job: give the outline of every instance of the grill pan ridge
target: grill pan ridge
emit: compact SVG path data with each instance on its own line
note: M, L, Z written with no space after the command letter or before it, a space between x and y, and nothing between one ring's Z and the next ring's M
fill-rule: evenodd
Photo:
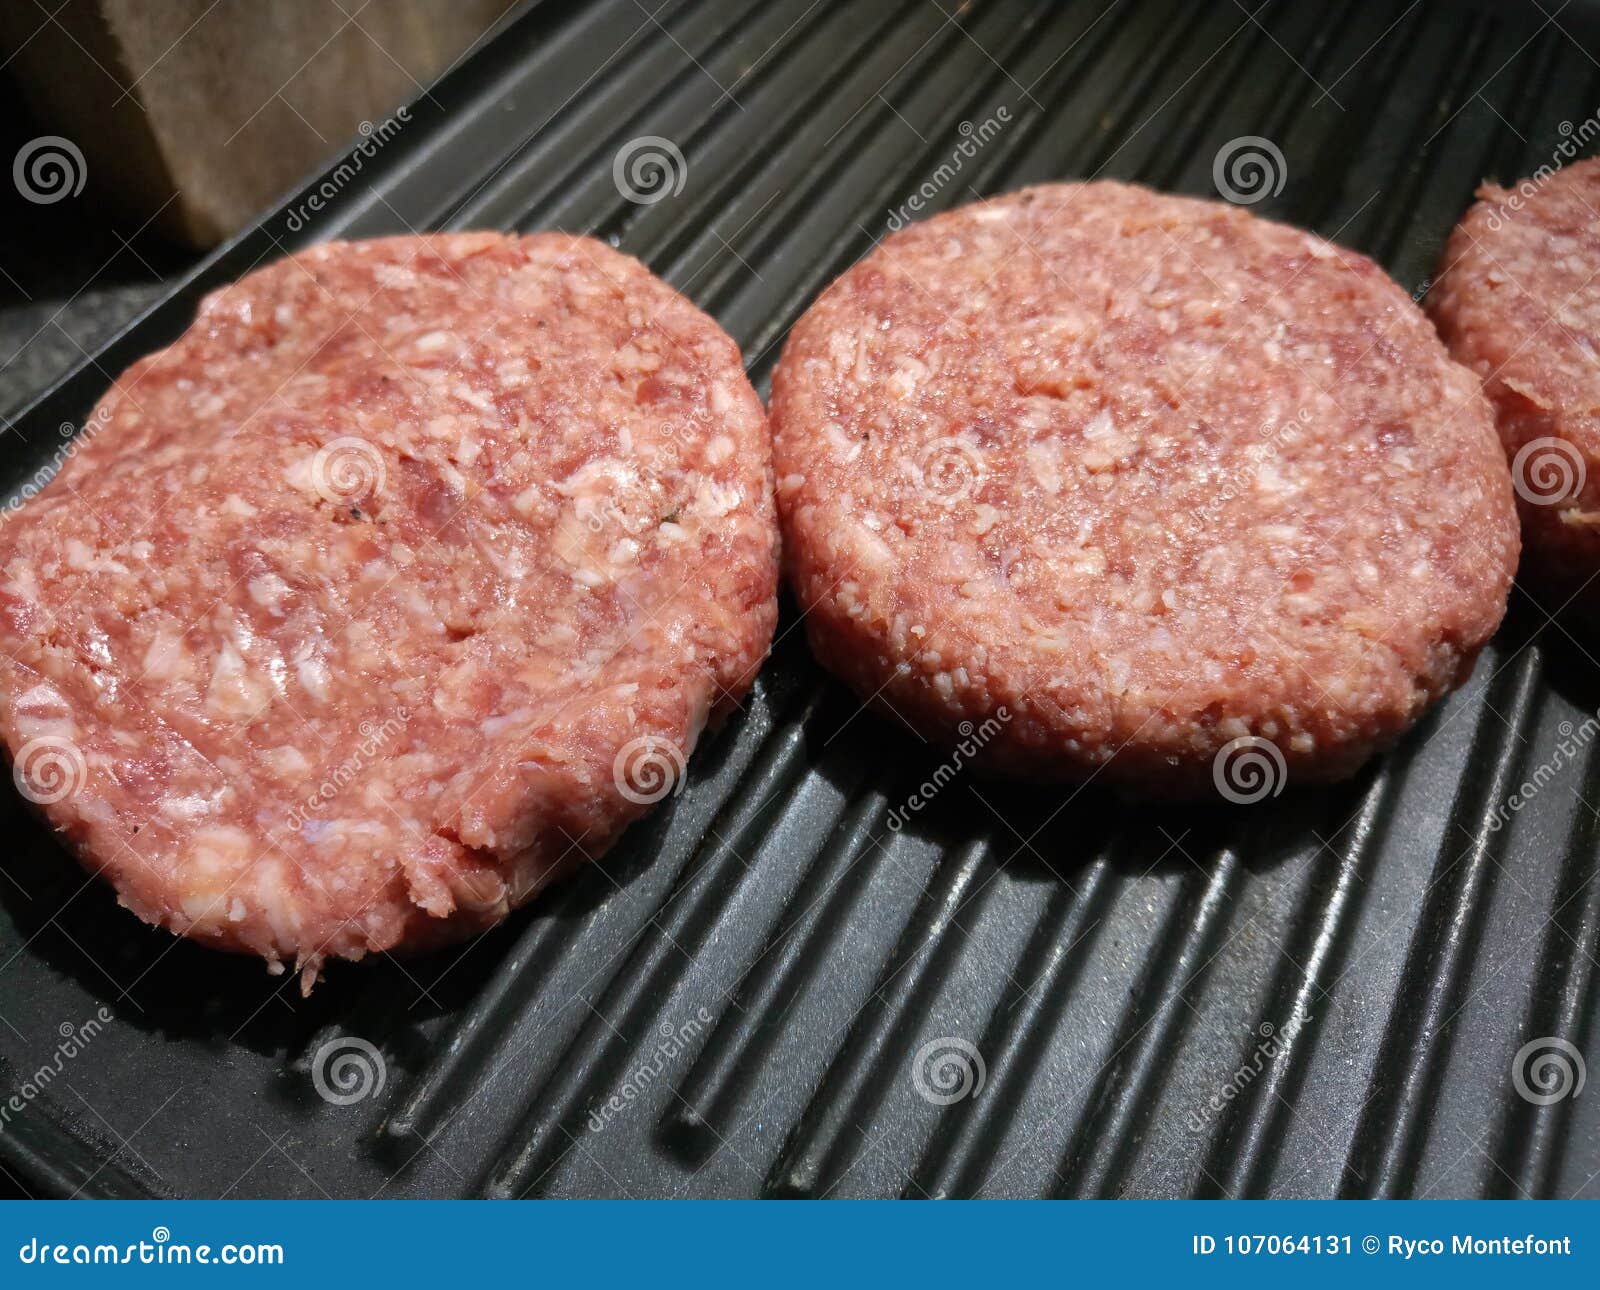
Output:
M112 1019L0 1133L0 1164L35 1195L579 1196L1600 1196L1600 1105L1580 1095L1541 1106L1516 1095L1513 1069L1525 1043L1546 1036L1594 1050L1600 922L1593 742L1516 813L1503 804L1600 705L1592 647L1521 592L1471 680L1394 751L1348 784L1236 809L1135 809L1094 791L1029 789L957 776L915 814L890 822L943 760L894 718L869 714L811 663L791 605L752 698L692 759L687 785L611 852L496 931L456 951L337 967L307 1001L286 981L137 925L7 793L11 846L0 901L0 1091L24 1086L66 1031L106 1008ZM923 215L1038 180L1098 176L1215 197L1214 159L1230 140L1259 135L1283 152L1285 184L1254 208L1373 255L1420 297L1445 236L1483 177L1507 182L1534 171L1600 102L1590 11L1456 3L1191 5L1184 0L742 5L714 0L545 4L531 6L414 103L353 184L320 179L219 251L15 420L0 471L14 497L123 366L181 333L203 292L310 241L434 228L562 228L595 234L638 256L730 330L763 394L785 332L821 288L879 241L914 196ZM655 203L623 197L612 163L642 136L670 139L687 159L683 189ZM956 1040L979 1065L982 1087L944 1105L918 1084L918 1055ZM319 1094L328 1054L367 1044L376 1078L348 1105ZM305 194L333 190L309 217Z

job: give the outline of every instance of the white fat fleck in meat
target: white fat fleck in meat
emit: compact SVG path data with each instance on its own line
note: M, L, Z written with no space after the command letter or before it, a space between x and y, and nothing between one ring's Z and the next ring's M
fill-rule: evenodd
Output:
M45 737L71 738L76 734L77 726L71 707L57 689L46 683L39 683L29 688L14 701L13 716L23 742Z
M293 490L314 497L319 495L316 465L316 448L308 447L305 452L291 459L283 468L283 477Z
M1291 487L1274 463L1268 460L1263 460L1255 468L1254 486L1257 492L1271 496L1299 490Z
M403 264L382 263L374 266L373 273L374 277L382 286L393 289L406 289L416 284L420 276L412 269Z
M886 387L892 396L902 399L909 398L929 375L929 370L926 364L909 357L903 357L897 361L895 368L886 381Z
M854 461L861 453L863 443L849 435L841 424L831 421L823 425L823 431L830 441L830 449L847 461Z
M524 518L530 518L543 509L545 502L543 487L539 484L532 484L518 493L512 503L513 509Z
M251 668L233 642L224 641L213 661L211 678L206 693L206 711L217 717L236 720L255 716L273 697L273 684Z
M615 457L601 457L586 463L554 485L556 491L564 497L572 499L598 499L625 493L639 485L638 471L629 464Z
M159 802L159 810L168 821L191 821L203 818L210 814L215 804L211 796L197 793L179 795L168 795Z
M520 583L528 576L531 567L528 555L522 548L513 546L506 550L479 542L478 548L487 560L500 575L513 585Z
M311 697L319 702L327 702L331 699L330 684L330 672L325 662L316 657L308 657L296 663L296 675L302 689Z
M737 487L708 480L701 483L696 492L694 508L699 515L711 518L720 518L737 510L742 503L742 494Z
M452 393L457 399L482 412L492 412L496 406L492 397L476 389L465 381L456 381L452 387Z
M79 539L73 538L67 541L65 548L66 562L69 568L84 571L93 571L126 574L130 571L127 565L108 556L99 554L88 544Z
M411 340L407 348L411 354L420 355L434 354L443 351L448 351L452 354L459 352L461 345L460 339L450 332L443 330L432 330Z
M182 636L175 630L160 628L151 639L141 659L141 671L144 680L156 685L176 679L185 673L188 659Z
M1035 481L1050 494L1060 493L1064 478L1064 445L1054 438L1031 443L1026 452L1026 461Z
M894 552L883 537L858 522L848 527L842 536L846 558L851 559L857 567L872 570L886 570L894 565Z
M267 573L251 579L247 585L247 593L254 603L267 609L275 615L281 616L283 612L283 603L290 591L289 585L277 574Z
M283 745L278 747L263 750L262 756L278 777L288 780L297 780L306 777L313 769L312 763L300 749L292 745Z

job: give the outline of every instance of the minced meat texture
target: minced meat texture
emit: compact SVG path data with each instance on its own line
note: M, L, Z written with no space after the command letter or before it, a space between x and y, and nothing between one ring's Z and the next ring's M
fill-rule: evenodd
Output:
M56 480L0 530L0 727L21 790L136 914L175 932L301 968L308 987L326 958L435 943L492 925L560 870L603 851L625 825L671 789L704 724L744 695L768 646L775 616L776 544L766 420L733 344L713 322L634 261L588 238L467 233L316 246L212 294L183 338L126 371L101 401Z
M1572 599L1580 612L1600 617L1600 348L1600 162L1589 159L1505 189L1486 184L1448 241L1427 305L1453 355L1482 377L1514 476L1525 544L1525 564L1540 602L1553 613Z
M1127 788L1180 795L1212 792L1214 755L1235 739L1268 739L1283 755L1291 777L1323 779L1347 774L1461 679L1501 619L1519 547L1509 476L1475 378L1449 359L1423 314L1372 262L1315 236L1229 207L1111 183L1042 186L944 214L896 234L834 284L793 329L775 376L770 410L786 563L818 657L859 691L944 743L992 718L978 761L1040 777L1101 777Z

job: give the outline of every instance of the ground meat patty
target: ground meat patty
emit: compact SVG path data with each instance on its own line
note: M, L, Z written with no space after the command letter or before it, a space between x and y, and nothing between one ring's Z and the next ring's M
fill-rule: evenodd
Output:
M1510 191L1487 184L1448 241L1436 282L1428 296L1429 309L1454 356L1482 376L1512 468L1528 558L1526 566L1552 611L1573 595L1591 615L1600 608L1600 368L1600 161L1584 161L1550 175L1527 180Z
M304 969L307 987L325 958L434 943L493 924L562 868L605 850L622 828L670 790L704 723L746 692L768 645L775 617L776 540L765 417L728 336L637 262L587 238L466 233L317 246L213 294L178 343L135 364L106 394L57 479L0 531L0 726L19 787L137 914L172 931Z
M794 328L775 376L771 412L786 560L818 657L859 691L988 766L1049 777L1094 775L1135 790L1205 794L1224 784L1217 756L1265 739L1259 752L1305 780L1342 776L1395 737L1462 677L1501 619L1519 545L1509 479L1477 381L1447 357L1424 316L1373 263L1316 237L1221 205L1101 183L1039 187L944 214L895 235L833 285Z

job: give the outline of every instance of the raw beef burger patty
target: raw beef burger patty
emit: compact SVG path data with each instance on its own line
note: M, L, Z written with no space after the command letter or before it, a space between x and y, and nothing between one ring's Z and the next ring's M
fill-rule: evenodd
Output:
M768 645L775 615L776 543L766 422L733 343L713 322L633 260L586 238L465 233L314 247L211 295L182 339L132 366L106 394L57 479L0 534L0 725L19 787L141 918L214 945L298 965L308 988L325 958L434 943L492 925L560 869L597 854L669 789L704 723L745 693Z
M826 666L940 741L970 734L978 763L1041 777L1098 775L1125 788L1188 796L1221 787L1219 754L1268 740L1254 755L1284 760L1290 780L1339 778L1397 736L1462 677L1501 619L1519 545L1510 482L1477 381L1448 359L1424 316L1374 264L1311 235L1223 206L1107 183L1039 187L942 215L894 235L831 287L793 329L775 376L771 412L786 560L816 652Z
M1553 611L1571 595L1592 616L1600 609L1600 404L1600 161L1583 161L1539 181L1527 180L1510 192L1487 184L1448 241L1428 306L1454 356L1479 373L1494 409L1504 449L1511 460L1527 554L1527 572L1551 594L1547 607Z

